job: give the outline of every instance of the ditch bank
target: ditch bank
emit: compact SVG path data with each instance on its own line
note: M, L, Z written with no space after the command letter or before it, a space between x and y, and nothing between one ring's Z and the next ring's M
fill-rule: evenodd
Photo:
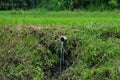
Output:
M0 35L1 37L6 36L1 40L4 40L3 44L1 42L0 46L5 47L2 51L4 53L0 56L2 61L0 66L1 66L2 70L1 68L2 75L1 73L0 76L3 76L0 79L12 80L15 79L26 79L33 80L34 78L46 80L51 79L56 79L68 68L73 65L76 60L79 59L80 56L78 54L80 51L82 47L79 47L79 50L78 47L78 46L82 45L82 43L80 39L75 37L75 35L68 34L68 30L70 33L71 29L70 31L65 28L62 27L58 28L47 28L32 26L25 28L21 27L23 26L18 25L17 28L13 28L5 27L1 30L2 34ZM64 46L63 51L64 55L63 53L64 60L61 65L60 64L61 46L61 40L60 40L63 35L67 36L68 39L66 43L66 46ZM61 72L60 70L60 65L62 67ZM2 45L4 44L6 44L6 45ZM41 75L41 79L40 77ZM4 56L6 57L3 57ZM7 64L4 64L5 63ZM3 77L4 76L6 77Z
M24 27L20 25L13 27L12 25L8 25L0 28L0 55L0 80L59 80L80 80L78 79L85 80L102 80L100 79L107 80L105 79L112 80L118 80L120 79L119 75L120 75L118 67L119 63L118 63L120 51L119 46L119 44L116 45L116 43L112 44L111 41L108 42L100 39L104 38L107 39L107 38L112 37L119 39L119 34L117 33L113 34L113 36L110 36L111 33L105 33L101 30L98 32L96 28L94 28L94 32L92 31L92 28L80 27L75 28L75 27L71 28L67 27L59 27L61 26L55 27L50 27L32 26ZM61 36L66 36L67 40L66 45L65 44L63 49L62 47L62 53L65 53L61 56L65 57L62 60L62 65L60 65L61 44ZM93 34L95 32L99 33L100 32L101 33L99 37L100 38L96 37L99 35ZM105 37L107 36L103 36L107 34L109 36ZM62 67L61 69L60 71L60 67Z

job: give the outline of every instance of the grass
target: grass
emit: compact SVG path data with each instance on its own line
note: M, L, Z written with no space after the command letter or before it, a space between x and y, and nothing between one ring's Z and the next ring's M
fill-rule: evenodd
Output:
M43 24L43 25L48 24L57 24L70 25L91 23L110 24L108 23L115 24L119 24L120 20L120 16L118 11L114 12L67 12L69 11L62 12L64 11L58 12L49 12L37 10L33 11L35 10L31 11L4 11L0 12L0 23L4 25L5 24L32 24L36 25Z
M72 12L64 11L56 12L52 12L36 10L28 11L1 11L0 14L0 55L0 79L3 80L11 80L15 79L18 80L49 80L58 80L56 79L65 80L119 80L120 78L120 22L120 16L119 11L107 12L109 11L103 12L83 12L85 11L77 12ZM61 74L59 74L59 59L60 43L60 39L61 35L66 35L68 38L67 44L64 51L65 57L64 69L63 69Z

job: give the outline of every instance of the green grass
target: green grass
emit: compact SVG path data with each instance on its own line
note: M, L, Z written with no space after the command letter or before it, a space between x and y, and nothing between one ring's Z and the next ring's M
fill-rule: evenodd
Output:
M27 25L30 24L38 25L53 24L57 24L70 25L74 25L72 24L76 25L80 24L93 23L108 24L110 23L111 24L119 24L120 20L120 16L119 11L107 12L67 12L69 11L62 12L64 11L58 12L54 12L42 11L38 10L35 10L31 11L1 11L0 14L0 24L27 24Z
M107 12L109 11L103 12L87 12L83 11L79 12L72 12L64 11L56 12L52 12L36 10L31 10L29 11L1 11L0 14L0 70L0 80L14 80L12 79L21 80L49 80L59 80L57 79L64 80L116 80L120 80L120 16L119 11ZM65 60L66 69L62 71L63 72L59 75L55 75L51 77L49 76L52 74L51 71L53 68L56 72L53 73L57 74L59 71L59 66L56 66L57 63L59 63L59 55L58 55L60 48L60 37L65 34L68 38L67 44L64 51L65 57L67 57Z

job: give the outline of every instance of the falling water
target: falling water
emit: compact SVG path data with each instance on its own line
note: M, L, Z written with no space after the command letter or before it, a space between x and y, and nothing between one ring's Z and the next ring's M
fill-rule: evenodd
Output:
M61 47L60 60L60 74L62 71L62 66L64 59L63 46L63 42L61 42Z

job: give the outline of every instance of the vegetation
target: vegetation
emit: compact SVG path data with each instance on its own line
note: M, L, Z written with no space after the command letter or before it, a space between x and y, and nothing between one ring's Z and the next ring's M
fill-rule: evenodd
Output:
M51 11L50 13L50 11L34 10L25 11L21 10L22 11L1 11L0 14L0 24L5 25L13 24L11 25L19 24L28 25L32 24L30 25L40 25L38 24L44 25L48 25L46 24L50 25L54 24L59 25L68 25L72 26L77 25L81 25L94 23L105 24L109 25L114 24L116 25L117 23L119 26L120 18L119 20L120 16L120 12L118 10L112 11L114 12L109 11L101 12L89 12L83 11L77 12L63 11L55 12Z
M72 10L76 9L91 10L97 10L101 11L113 9L119 9L120 7L120 0L1 0L0 5L0 9L3 10L19 9L24 9L39 8L44 8L48 10Z
M57 79L64 80L119 80L120 78L120 26L119 11L115 11L111 12L110 11L102 12L73 12L67 11L53 12L37 10L24 11L20 10L22 11L1 11L0 14L0 80L59 80ZM63 73L59 74L59 64L60 42L60 37L65 34L68 38L67 44L65 48L64 49L64 56L65 58L62 72Z

